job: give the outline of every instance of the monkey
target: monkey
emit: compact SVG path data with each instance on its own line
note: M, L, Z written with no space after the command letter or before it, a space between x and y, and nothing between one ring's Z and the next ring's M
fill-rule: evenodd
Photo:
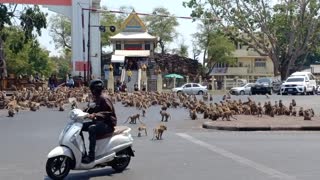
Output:
M282 108L283 106L282 100L279 100L279 107Z
M208 110L205 110L204 112L203 119L207 119L209 116Z
M303 107L301 107L298 113L299 116L304 116L304 114Z
M166 111L167 110L167 106L165 105L164 104L161 108L162 111Z
M163 121L167 122L170 117L171 119L171 115L165 111L161 110L160 112L162 120L161 118L161 121ZM165 121L164 119L165 117Z
M142 117L145 117L146 112L144 108L142 108Z
M75 109L78 108L77 104L75 100L73 100L71 104L71 109Z
M213 98L211 93L209 96L209 101L213 101Z
M64 107L63 103L60 103L59 107L59 111L64 111L65 110Z
M136 115L129 116L128 118L123 124L127 123L129 119L130 119L129 125L130 124L136 124L136 121L137 119L142 123L140 120L140 114L136 114Z
M222 100L225 101L227 97L225 96L227 95L223 95L223 96Z
M291 102L289 105L289 111L292 111L293 107Z
M165 125L159 125L158 127L154 128L154 132L152 140L154 140L156 137L157 140L161 140L162 138L163 132L168 129L167 128Z
M141 137L141 131L144 131L146 136L147 136L147 127L143 124L139 126L138 129L138 137Z
M305 110L304 112L304 116L303 114L304 117L304 120L311 120L311 116L309 110Z
M258 104L257 111L258 117L262 117L263 111L263 109L260 102Z
M291 115L294 116L298 115L297 114L297 112L295 108L293 108L292 111Z
M8 117L14 117L15 113L14 109L13 108L9 108L8 111Z
M313 108L312 109L311 107L310 112L311 117L314 117L315 114Z
M30 111L37 111L38 109L36 105L37 104L31 103L30 106Z
M295 99L292 99L292 106L295 107L296 106L296 102Z
M198 119L197 118L196 110L194 109L192 110L190 110L190 116L192 120Z
M226 111L222 113L222 120L224 120L226 118L227 121L230 121L230 117L231 117L236 120L238 120L233 116L231 111Z
M271 108L270 112L270 116L273 117L274 117L275 113L275 109L273 108Z

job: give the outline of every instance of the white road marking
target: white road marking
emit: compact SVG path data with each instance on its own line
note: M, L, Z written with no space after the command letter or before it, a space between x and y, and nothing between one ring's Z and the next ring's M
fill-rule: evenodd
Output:
M225 157L229 158L241 164L248 166L266 174L274 178L284 179L288 179L292 180L297 178L294 177L276 170L261 164L257 163L246 158L240 156L228 151L218 147L214 145L212 145L197 139L185 133L175 133L179 136L193 143L201 146L206 148L211 151L221 155Z

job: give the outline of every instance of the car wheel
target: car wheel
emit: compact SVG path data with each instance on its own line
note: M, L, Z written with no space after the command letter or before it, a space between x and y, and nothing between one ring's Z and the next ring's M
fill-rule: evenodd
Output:
M203 95L203 91L199 91L198 94L199 95Z
M240 91L240 95L245 95L245 92L244 91Z
M181 95L182 93L182 91L177 91L177 95Z

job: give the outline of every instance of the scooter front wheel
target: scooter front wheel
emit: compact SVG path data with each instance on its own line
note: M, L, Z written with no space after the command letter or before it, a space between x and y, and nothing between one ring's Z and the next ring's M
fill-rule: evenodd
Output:
M55 180L59 180L65 178L68 174L71 168L71 160L69 157L65 156L56 156L58 157L49 158L47 161L46 165L46 169L47 175L51 178Z

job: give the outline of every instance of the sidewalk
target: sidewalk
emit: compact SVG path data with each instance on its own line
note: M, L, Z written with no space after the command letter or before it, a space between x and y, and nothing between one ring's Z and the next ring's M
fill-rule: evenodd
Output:
M220 119L216 121L208 121L203 123L202 127L208 129L224 130L235 131L288 131L299 131L303 130L310 131L320 131L320 117L313 117L311 121L303 120L303 117L283 116L276 116L273 118L269 116L265 116L261 117L253 116L239 115L235 116L238 120L231 119L231 121L223 121Z

